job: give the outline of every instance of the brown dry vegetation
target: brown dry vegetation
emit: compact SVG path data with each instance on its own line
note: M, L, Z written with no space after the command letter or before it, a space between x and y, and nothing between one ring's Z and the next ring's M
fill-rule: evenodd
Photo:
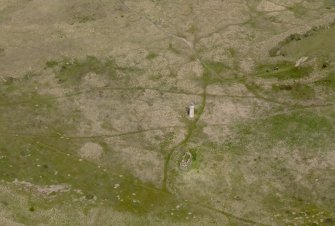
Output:
M335 5L334 1L298 0L216 0L202 1L150 0L100 1L78 0L0 0L0 225L335 225L335 167L334 142L335 48L331 38L334 33ZM192 154L192 161L188 169L181 169L179 165L186 151ZM187 119L186 108L190 102L196 103L195 119ZM305 56L310 57L298 68L294 67L295 62Z

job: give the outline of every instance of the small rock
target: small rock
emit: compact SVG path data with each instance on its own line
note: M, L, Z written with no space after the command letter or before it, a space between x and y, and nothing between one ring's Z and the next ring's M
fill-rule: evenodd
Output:
M308 57L302 57L296 61L295 67L299 67L309 59Z

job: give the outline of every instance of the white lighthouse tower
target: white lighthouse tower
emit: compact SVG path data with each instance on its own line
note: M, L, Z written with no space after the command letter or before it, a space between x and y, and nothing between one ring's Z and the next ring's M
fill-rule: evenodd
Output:
M191 103L188 108L188 115L190 118L194 118L195 112L195 107L194 103Z

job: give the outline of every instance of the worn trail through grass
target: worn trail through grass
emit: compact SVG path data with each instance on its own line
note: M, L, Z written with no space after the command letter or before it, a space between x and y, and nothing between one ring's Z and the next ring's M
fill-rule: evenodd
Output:
M61 135L38 134L21 134L23 133L13 131L9 132L0 131L0 134L5 136L24 137L38 137L42 138L44 137L62 139L70 140L87 139L106 138L117 137L131 135L142 133L159 130L172 129L181 128L185 128L185 126L169 126L165 127L162 127L145 129L141 130L132 131L123 133L111 134L106 134L87 136L72 136L63 134Z
M197 124L205 110L206 106L207 98L207 89L208 85L206 82L205 74L203 74L203 82L204 82L203 86L202 101L197 112L196 118L190 122L189 128L185 137L182 141L175 146L168 150L167 151L168 153L165 159L164 166L164 170L162 188L163 191L168 191L167 185L168 179L168 173L169 165L171 158L174 153L178 148L183 146L187 144L192 136L193 132L197 127ZM194 45L185 39L183 38L167 32L157 24L153 22L147 17L142 15L137 12L135 12L139 17L143 18L153 25L159 30L168 36L184 42L190 49L194 54L196 58L201 64L204 68L208 70L210 75L214 76L218 76L216 72L213 70L204 62L201 59L194 49ZM229 218L233 218L240 221L251 224L258 225L265 225L260 223L259 223L243 218L239 217L227 212L213 208L204 204L198 203L196 204L211 210L224 215ZM132 11L125 3L120 0L119 2L124 6L127 10Z

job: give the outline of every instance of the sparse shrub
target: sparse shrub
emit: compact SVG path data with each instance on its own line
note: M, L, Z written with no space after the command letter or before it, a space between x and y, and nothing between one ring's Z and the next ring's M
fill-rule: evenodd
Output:
M288 91L292 90L292 86L290 85L273 85L272 88L275 92L276 91L283 90Z
M158 55L156 53L150 52L146 57L146 59L150 60L156 58Z
M75 22L80 23L86 23L88 22L95 21L95 20L94 16L90 15L78 15L74 17Z
M1 204L5 206L8 206L8 202L6 201L0 201Z
M289 43L289 42L293 41L297 41L301 40L301 35L296 33L294 34L292 34L285 39L285 42Z
M192 161L196 161L197 159L197 155L198 151L196 149L192 149L188 152L190 152L192 156Z
M86 196L85 194L85 198L88 200L92 200L94 197L95 196L91 194L87 194Z
M321 68L324 69L329 67L330 66L330 62L328 61L326 61L322 63Z
M34 71L30 71L26 73L23 77L24 80L29 80L33 78L33 77L37 75Z
M46 64L46 68L52 68L58 65L58 62L53 60L49 61L47 61Z

